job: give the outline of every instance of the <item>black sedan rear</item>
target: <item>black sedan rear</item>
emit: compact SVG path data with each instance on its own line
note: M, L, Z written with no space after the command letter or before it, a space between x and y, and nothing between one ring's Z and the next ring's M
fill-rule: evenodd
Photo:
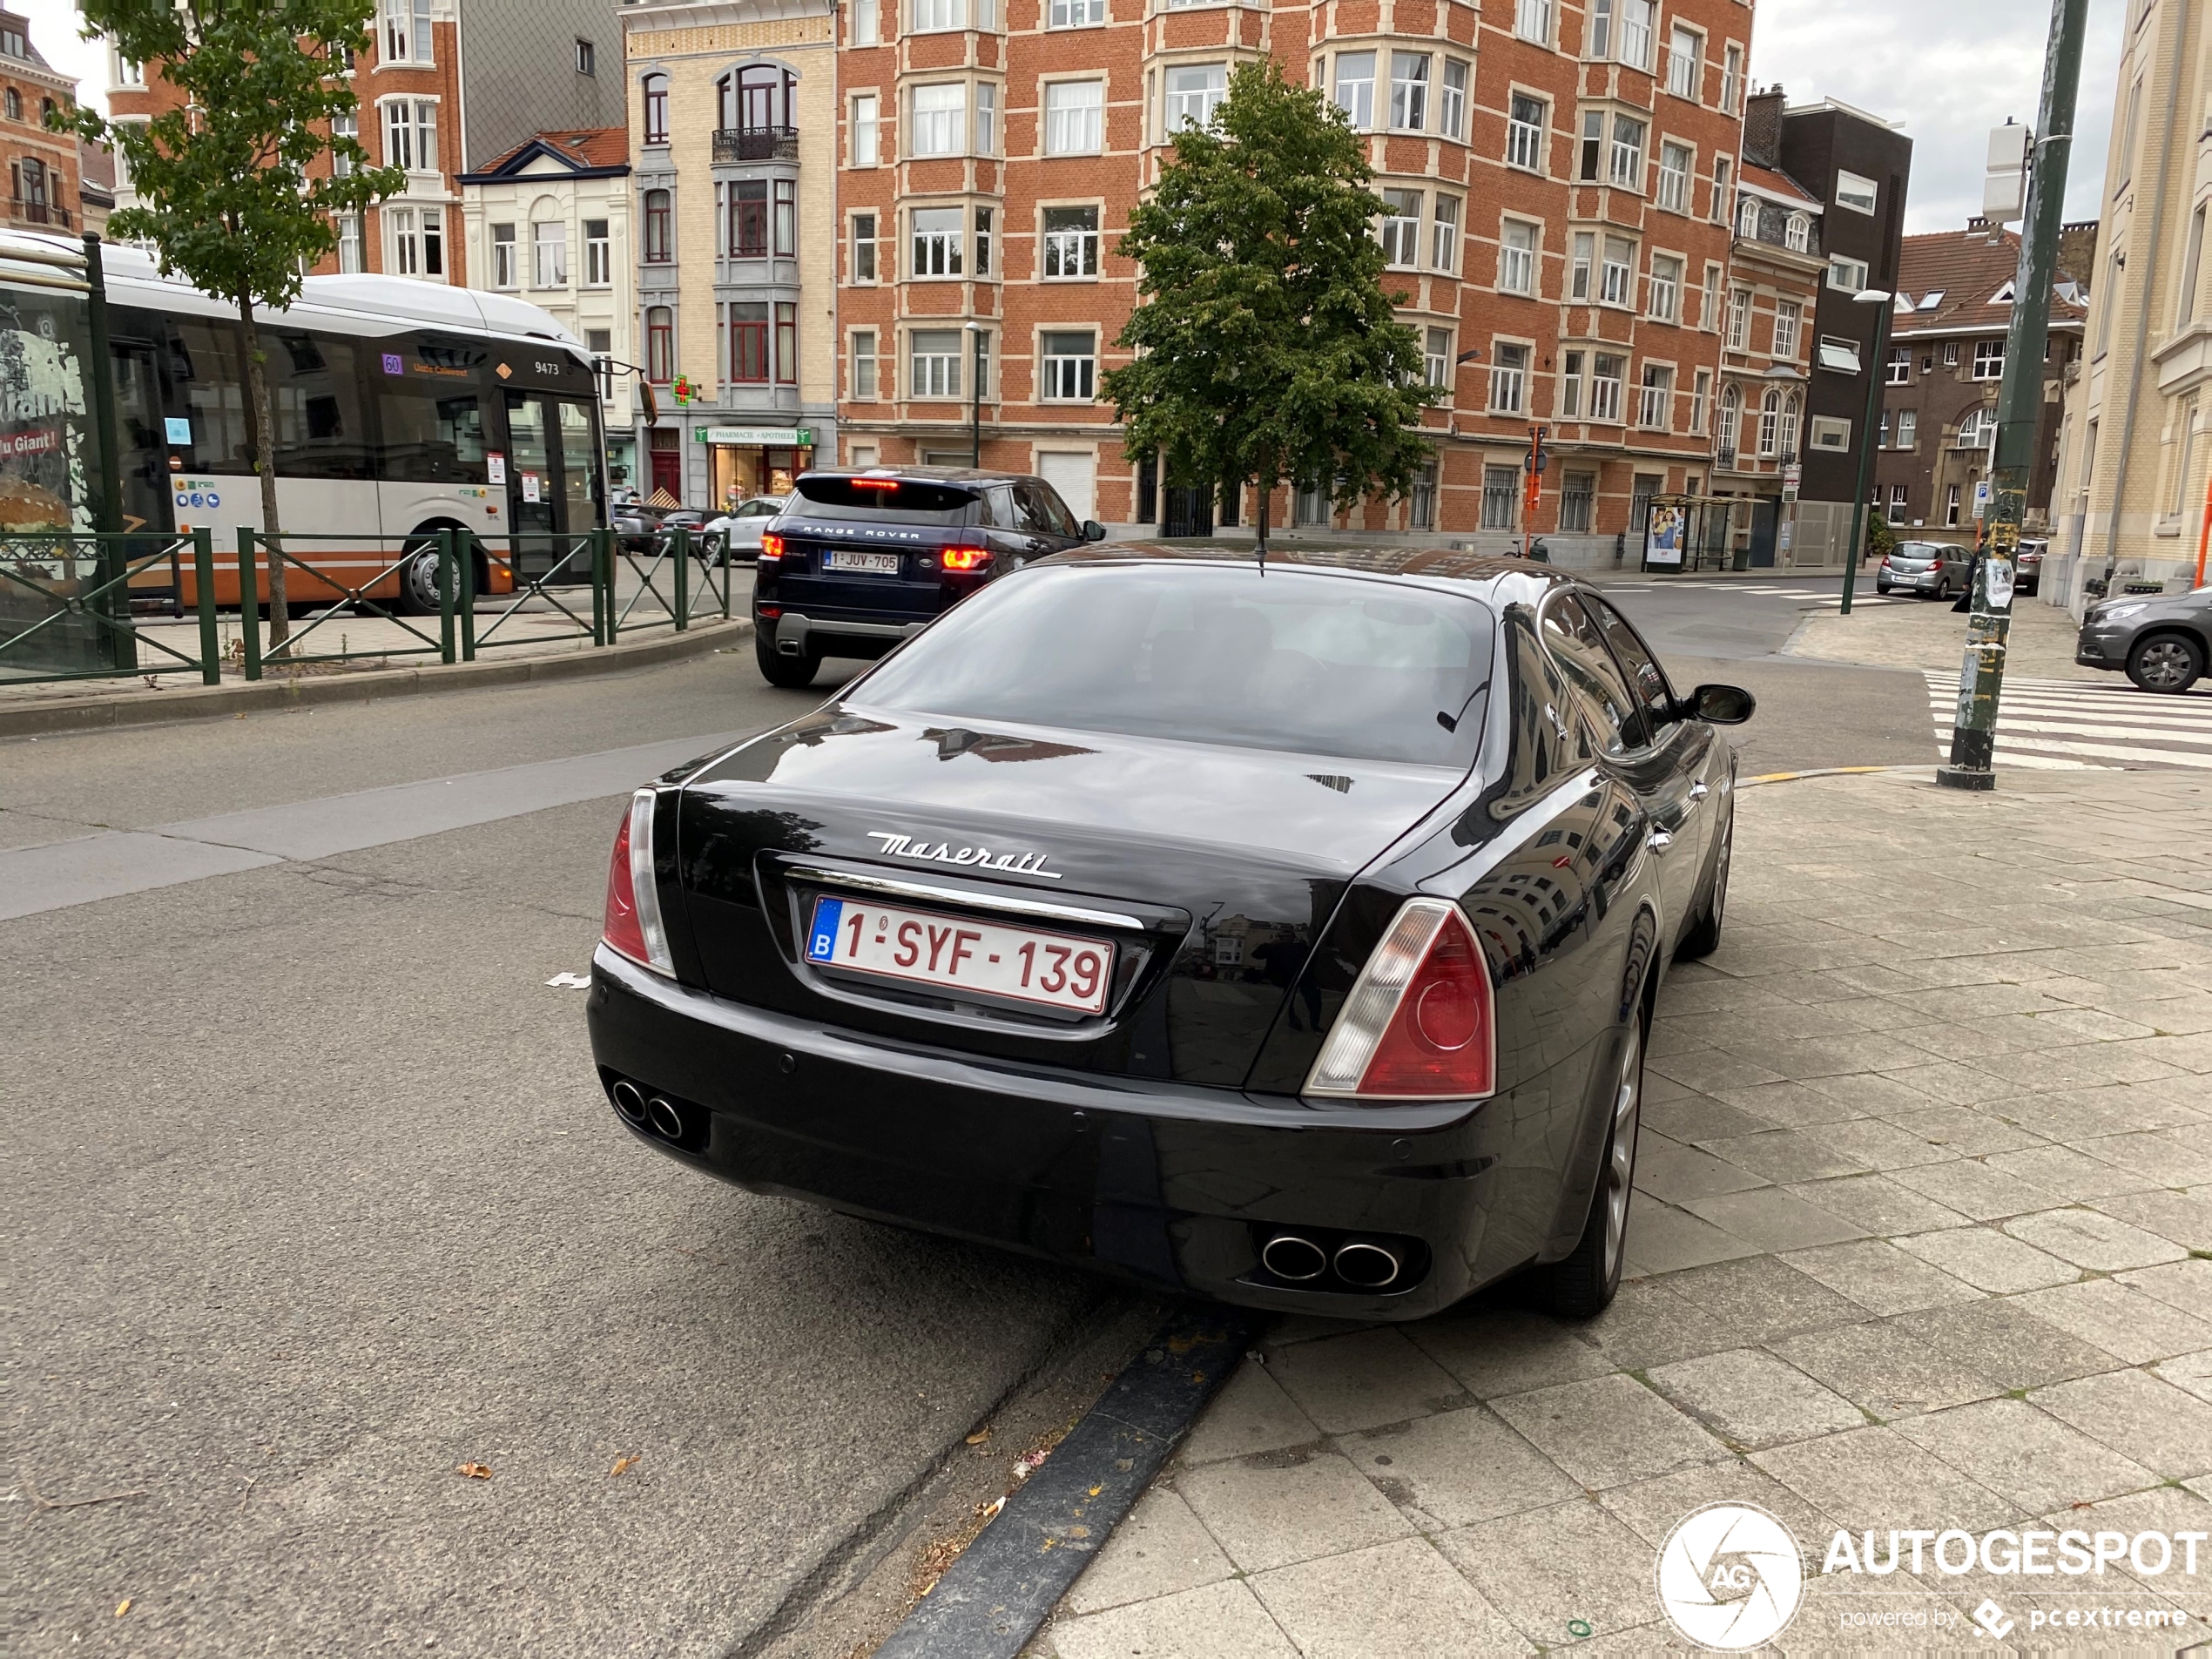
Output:
M1529 1267L1553 1307L1587 1315L1609 1301L1621 1275L1649 1015L1667 962L1714 948L1723 917L1732 833L1733 757L1712 724L1749 717L1749 696L1722 686L1678 697L1635 631L1595 591L1524 563L1422 551L1251 561L1142 546L1054 557L992 585L810 714L640 789L617 836L589 1015L599 1077L623 1123L664 1153L741 1185L1252 1305L1374 1318L1414 1318Z

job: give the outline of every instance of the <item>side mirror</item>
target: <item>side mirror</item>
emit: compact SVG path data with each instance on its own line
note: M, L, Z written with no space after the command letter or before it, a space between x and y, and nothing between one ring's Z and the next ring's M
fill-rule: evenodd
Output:
M1082 525L1082 533L1083 540L1089 543L1100 542L1105 539L1107 533L1104 526L1096 521L1086 519Z
M1737 725L1747 722L1756 711L1756 699L1749 691L1719 683L1698 685L1686 699L1682 699L1677 705L1684 714L1716 725Z

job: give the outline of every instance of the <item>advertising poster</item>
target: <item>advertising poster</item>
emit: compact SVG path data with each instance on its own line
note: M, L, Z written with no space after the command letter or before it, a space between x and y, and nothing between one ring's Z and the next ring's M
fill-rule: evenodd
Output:
M1655 502L1649 509L1645 563L1648 567L1679 569L1683 563L1686 513L1683 507L1662 505Z

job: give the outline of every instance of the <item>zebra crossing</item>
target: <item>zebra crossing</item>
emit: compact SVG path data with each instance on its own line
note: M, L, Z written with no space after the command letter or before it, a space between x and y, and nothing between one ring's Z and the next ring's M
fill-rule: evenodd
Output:
M2101 683L2006 676L1999 708L1995 756L1998 764L2049 770L2116 769L2167 766L2212 770L2212 696L2203 691L2163 697L2139 691L2121 679ZM1959 682L1956 674L1924 670L1939 756L1948 759Z
M1817 601L1827 606L1841 607L1840 586L1832 584L1817 589L1801 586L1777 586L1766 582L1734 582L1699 581L1694 584L1696 591L1713 593L1746 592L1773 598ZM1853 610L1892 604L1927 603L1912 595L1887 596L1877 594L1869 584L1854 594ZM1610 590L1649 590L1669 587L1682 589L1690 585L1677 578L1652 581L1610 581L1602 584Z

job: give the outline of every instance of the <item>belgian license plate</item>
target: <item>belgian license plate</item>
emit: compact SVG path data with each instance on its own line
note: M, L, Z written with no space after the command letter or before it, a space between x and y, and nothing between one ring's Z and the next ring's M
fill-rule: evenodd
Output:
M810 963L1087 1014L1103 1013L1112 974L1114 948L1109 942L847 899L817 899L806 940L806 958Z
M827 550L823 556L823 568L829 571L887 575L898 575L900 569L900 556L894 553L867 552L840 550Z

